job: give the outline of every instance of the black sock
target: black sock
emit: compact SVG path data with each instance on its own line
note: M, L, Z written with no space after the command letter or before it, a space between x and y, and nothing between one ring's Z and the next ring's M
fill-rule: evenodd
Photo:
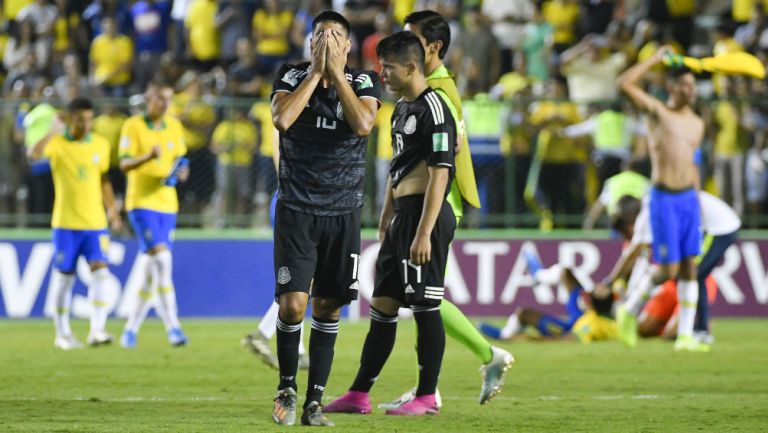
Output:
M420 311L414 308L414 316L417 326L417 349L418 361L420 368L416 396L434 394L436 391L442 360L445 348L445 333L439 309L424 311Z
M296 378L298 367L299 356L298 351L302 322L294 323L285 323L278 315L276 336L277 344L277 355L279 364L280 376L280 383L277 390L281 390L287 387L291 387L295 390L297 389Z
M372 307L370 309L370 328L365 341L361 357L359 370L350 390L354 391L369 392L387 360L393 348L396 339L397 319L397 315L390 316L383 313Z
M310 365L308 375L308 383L305 403L303 408L306 408L310 402L315 401L321 403L324 390L330 373L334 355L334 349L339 327L339 320L326 320L313 317L309 346Z

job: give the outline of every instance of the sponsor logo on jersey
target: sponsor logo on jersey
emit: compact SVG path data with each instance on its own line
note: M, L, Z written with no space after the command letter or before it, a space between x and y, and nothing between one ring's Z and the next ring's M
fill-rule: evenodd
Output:
M404 293L407 294L413 294L416 292L410 284L408 284L405 289Z
M277 278L278 283L282 285L284 285L291 281L291 277L290 272L288 268L289 267L282 266L284 267L279 268Z

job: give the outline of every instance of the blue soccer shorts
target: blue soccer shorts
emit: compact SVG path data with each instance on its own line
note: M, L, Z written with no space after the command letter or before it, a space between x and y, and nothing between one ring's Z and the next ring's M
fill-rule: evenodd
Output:
M696 190L692 188L681 191L668 191L653 185L650 192L650 200L649 204L652 234L653 238L652 245L654 260L661 264L679 263L682 259L699 256L701 249L701 243L702 239L700 205Z
M106 229L96 230L75 230L58 228L54 228L52 238L55 250L54 259L54 267L62 273L73 273L76 269L77 259L81 256L85 257L89 263L98 262L107 262L107 252L109 244L109 235Z
M167 213L144 209L135 209L128 212L128 216L131 224L137 236L139 243L140 249L144 254L156 246L160 245L164 245L171 250L176 224L177 215L174 213Z
M536 327L543 336L558 337L570 332L574 324L584 313L579 303L580 298L585 291L581 286L577 286L570 292L568 300L566 304L566 311L569 316L565 319L551 315L542 315Z

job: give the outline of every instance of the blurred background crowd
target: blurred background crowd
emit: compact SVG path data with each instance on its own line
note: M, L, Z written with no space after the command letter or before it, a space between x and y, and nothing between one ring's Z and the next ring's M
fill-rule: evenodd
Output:
M413 10L432 9L442 14L451 23L452 41L445 59L464 99L464 112L483 208L470 214L464 223L473 227L582 227L589 208L598 200L605 180L627 168L646 175L649 169L642 116L619 95L615 79L626 67L651 55L662 44L671 44L678 52L700 57L745 50L768 61L768 0L402 0L177 0L173 1L85 0L2 0L0 39L3 97L0 110L0 225L14 227L47 226L53 194L49 172L26 162L23 149L43 136L55 111L74 96L91 96L99 106L94 128L117 148L120 128L127 116L142 109L142 92L148 81L158 77L177 84L173 114L183 122L192 170L190 180L180 188L180 225L200 227L259 227L269 225L268 206L277 184L272 159L276 137L270 119L269 96L275 69L283 62L301 62L306 54L313 15L331 8L345 14L352 26L353 49L348 61L351 67L378 70L375 46L380 39L402 28L404 17ZM768 189L768 105L766 81L713 75L699 75L697 111L706 118L707 134L702 147L702 185L727 200L751 227L768 227L765 209ZM391 154L388 119L394 106L390 96L384 103L370 143L364 222L375 225ZM664 98L663 74L655 70L645 83L651 92ZM125 188L123 176L115 168L110 172L118 194ZM586 227L595 225L591 215Z

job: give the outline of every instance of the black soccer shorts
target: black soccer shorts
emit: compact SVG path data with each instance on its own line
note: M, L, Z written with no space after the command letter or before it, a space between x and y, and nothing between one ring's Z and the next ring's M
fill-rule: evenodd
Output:
M410 250L421 217L424 200L424 195L413 195L396 199L394 203L395 214L380 248L376 265L376 276L373 297L389 297L400 301L406 306L439 306L444 295L444 278L449 247L456 228L456 218L448 202L443 202L436 224L430 236L431 246L431 258L428 263L418 266L410 263Z
M276 207L274 238L274 269L276 282L275 297L288 292L309 292L310 284L314 278L314 283L311 295L315 297L336 299L346 304L358 297L358 275L361 243L360 236L360 209L339 216L320 216L305 213L289 208L278 199Z

